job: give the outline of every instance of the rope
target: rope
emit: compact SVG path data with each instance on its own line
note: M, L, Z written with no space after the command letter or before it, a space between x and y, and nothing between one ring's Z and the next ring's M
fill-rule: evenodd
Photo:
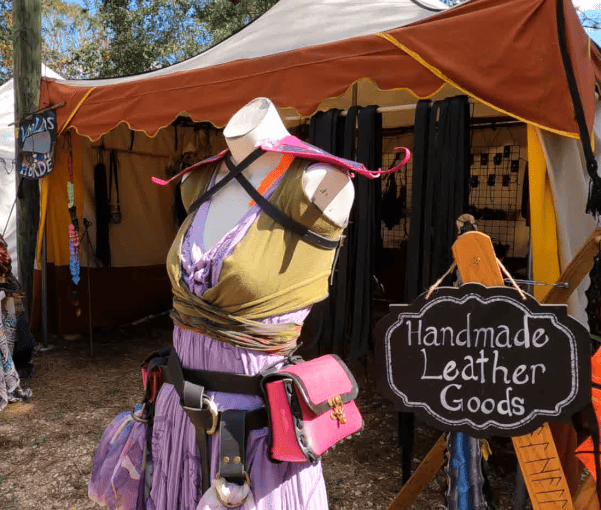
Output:
M14 209L15 205L17 201L17 198L15 198L15 199L12 206L5 226L2 235L2 237L4 237Z
M438 288L443 281L457 266L456 262L454 260L449 268L428 290L425 297L425 301L429 299L436 288ZM527 298L526 294L523 291L517 284L509 272L498 258L496 260L499 267L509 280L514 288L517 290L521 297L524 302Z
M511 275L498 258L496 260L498 265L502 271L507 277L510 281L513 287L517 290L520 295L521 299L525 301L527 298L526 294L523 291L517 284Z
M454 260L453 262L447 271L429 288L425 298L427 300L429 299L431 295L434 291L442 282L457 266L456 262Z

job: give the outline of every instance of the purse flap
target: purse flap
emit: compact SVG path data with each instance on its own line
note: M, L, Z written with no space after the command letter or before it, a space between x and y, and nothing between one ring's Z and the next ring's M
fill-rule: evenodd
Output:
M358 386L354 377L344 362L337 355L325 355L306 362L286 367L274 375L290 377L295 383L298 390L309 408L316 414L321 414L336 406L335 398L339 396L343 404L355 399L358 394Z

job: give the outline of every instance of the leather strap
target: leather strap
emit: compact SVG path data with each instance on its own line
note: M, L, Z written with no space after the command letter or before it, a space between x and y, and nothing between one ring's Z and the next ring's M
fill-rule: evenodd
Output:
M443 274L448 267L442 265L441 260L444 254L448 253L451 240L447 238L448 227L453 225L456 218L449 216L449 204L452 199L450 195L450 184L455 168L442 168L447 158L451 157L450 149L451 141L458 134L451 127L450 106L448 101L440 101L440 111L437 142L434 152L436 171L434 186L434 200L433 204L434 216L433 220L434 228L434 236L432 250L432 259L430 280L433 281ZM427 280L426 285L431 284Z
M204 494L210 486L210 475L207 442L207 431L219 426L221 435L225 429L226 444L224 453L220 454L220 475L229 478L244 481L244 463L246 431L268 427L268 416L264 407L251 412L235 410L212 411L204 405L203 399L205 390L248 394L257 390L251 386L260 383L260 376L244 376L210 371L183 369L176 351L172 347L168 357L153 357L148 366L156 360L163 370L164 381L173 385L180 398L180 403L194 426L201 461L202 490ZM220 379L224 386L212 381L208 386L203 386L204 378L212 376ZM221 470L221 463L225 455L230 458L232 466L226 466L224 471ZM240 457L240 469L236 469L234 459ZM233 446L232 440L238 441L237 448ZM187 379L191 373L195 380ZM167 350L161 350L160 354L165 354ZM160 364L161 359L167 364ZM224 448L220 442L220 449Z
M333 240L320 235L312 231L281 211L262 196L242 174L231 160L229 152L225 157L225 161L230 173L235 173L235 177L244 189L255 201L266 214L286 229L295 233L309 243L324 249L336 249L339 243L339 239Z
M246 411L240 410L226 410L221 413L220 428L219 432L220 436L220 445L219 474L229 482L241 484L245 482L246 439Z
M203 405L204 387L184 380L181 364L175 349L172 349L164 373L165 381L173 384L180 398L180 404L190 419L195 429L197 443L199 450L201 468L202 488L203 493L207 491L210 485L210 474L206 431L212 426L212 417L207 409L202 409Z
M223 188L245 169L262 155L266 152L262 148L257 148L251 153L238 165L232 170L228 165L229 174L227 175L204 193L203 195L193 202L189 208L189 213L191 213L198 209L203 203Z
M216 391L228 393L263 396L261 385L261 375L253 376L243 375L224 372L183 368L182 370L184 379L200 385L204 386L205 391Z
M410 231L407 246L407 265L405 275L405 302L411 302L417 297L422 289L420 284L421 268L421 249L424 232L423 218L424 214L424 200L428 162L427 134L429 130L430 112L430 100L421 100L417 102L415 118L413 164L412 209Z
M117 154L115 150L110 152L109 161L109 178L108 199L109 205L112 199L113 177L114 177L116 193L116 197L117 201L115 205L120 206L119 180L118 177L118 163Z
M263 396L261 385L262 374L252 376L229 373L225 372L196 369L189 369L182 367L179 358L175 349L171 349L167 357L157 358L157 365L168 365L164 371L164 381L174 385L177 391L180 395L184 392L186 387L185 382L192 383L203 387L205 391L214 391L250 395ZM156 366L154 358L149 364L149 372L151 366Z

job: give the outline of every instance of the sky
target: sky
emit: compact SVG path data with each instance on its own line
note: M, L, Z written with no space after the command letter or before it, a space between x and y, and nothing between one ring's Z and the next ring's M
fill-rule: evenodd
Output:
M582 10L590 17L597 17L601 19L601 0L572 0L574 5ZM597 44L601 46L601 29L593 30L590 29L586 30L588 34ZM66 0L70 3L75 3L82 6L84 5L84 0Z
M601 13L601 0L572 0L574 5L578 8L580 8L584 13L593 18L600 17ZM601 30L585 29L590 37L599 45L601 46Z

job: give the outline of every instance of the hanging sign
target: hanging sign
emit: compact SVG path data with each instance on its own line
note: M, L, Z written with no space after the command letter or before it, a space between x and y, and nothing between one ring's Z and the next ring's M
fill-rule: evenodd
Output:
M38 179L50 173L53 168L54 153L57 133L56 124L56 116L54 110L49 110L44 112L30 115L27 119L20 122L17 129L17 144L19 145L17 167L19 172L23 177L31 179Z
M434 425L445 430L463 431L475 437L498 436L515 436L531 432L546 421L569 421L572 414L586 405L590 397L590 353L588 332L579 322L568 316L566 305L542 305L529 295L524 301L517 291L509 287L487 287L471 283L458 288L441 287L426 301L424 293L409 305L391 305L389 314L378 323L376 335L378 366L386 368L380 372L379 388L405 411L418 412Z

